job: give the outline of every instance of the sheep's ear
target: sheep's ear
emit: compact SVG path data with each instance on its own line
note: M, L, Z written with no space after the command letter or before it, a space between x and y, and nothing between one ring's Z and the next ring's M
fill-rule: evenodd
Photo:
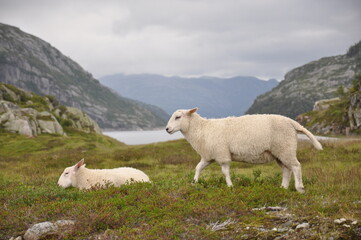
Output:
M75 169L77 170L78 169L83 165L84 165L84 158L82 159L75 165Z
M189 110L188 110L187 114L190 115L194 113L199 109L197 107Z

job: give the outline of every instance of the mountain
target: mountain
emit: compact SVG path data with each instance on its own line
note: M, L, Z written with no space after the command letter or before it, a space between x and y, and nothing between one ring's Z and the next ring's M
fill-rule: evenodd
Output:
M115 90L121 95L158 106L165 110L168 114L172 114L176 109L183 109L199 107L199 111L202 116L216 118L229 116L233 115L238 116L243 114L252 103L257 96L271 89L277 85L277 80L272 80L266 81L258 79L254 77L236 77L223 79L219 78L206 77L194 78L169 77L158 75L129 75L117 74L100 78L101 83Z
M248 109L247 113L251 114L256 113L272 113L281 114L293 118L302 113L312 110L315 101L331 98L336 96L336 91L339 86L350 87L353 79L357 74L361 73L361 41L349 48L347 54L322 58L316 61L311 62L292 70L285 75L285 79L276 87L270 91L257 97L252 106Z
M101 128L112 129L146 129L160 127L165 125L167 118L167 114L162 110L156 107L122 97L101 84L95 79L78 64L69 58L63 55L60 51L53 47L48 43L36 37L26 33L15 27L3 24L0 24L0 82L11 84L26 90L34 92L40 95L50 95L55 96L63 105L79 108L85 112L98 123Z

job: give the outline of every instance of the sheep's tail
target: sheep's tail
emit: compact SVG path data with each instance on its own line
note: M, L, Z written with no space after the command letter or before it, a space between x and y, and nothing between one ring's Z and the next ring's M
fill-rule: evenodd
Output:
M309 131L297 122L293 120L292 119L292 124L294 127L296 131L304 133L310 140L315 148L318 150L323 150L323 148L321 144L310 131Z

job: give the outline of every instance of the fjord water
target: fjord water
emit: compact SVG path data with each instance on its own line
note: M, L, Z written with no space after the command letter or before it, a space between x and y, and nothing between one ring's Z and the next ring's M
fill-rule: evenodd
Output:
M103 134L111 137L115 139L128 145L133 145L146 144L174 140L184 138L180 132L177 132L171 135L164 130L150 130L148 131L115 131L103 132ZM327 137L315 136L319 140L337 140L337 138ZM298 134L298 139L309 141L308 137L302 134Z
M148 144L151 143L162 142L172 140L183 138L183 135L179 132L177 132L171 135L169 134L164 130L152 130L148 131L117 131L103 132L103 134L109 136L118 140L119 141L124 143L128 145Z

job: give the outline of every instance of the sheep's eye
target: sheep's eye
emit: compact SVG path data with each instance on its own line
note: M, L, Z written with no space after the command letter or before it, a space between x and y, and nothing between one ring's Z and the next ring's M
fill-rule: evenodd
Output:
M68 175L69 173L70 172L66 172L65 174L64 172L64 175Z
M176 116L175 119L176 120L180 119L182 117L180 116Z

